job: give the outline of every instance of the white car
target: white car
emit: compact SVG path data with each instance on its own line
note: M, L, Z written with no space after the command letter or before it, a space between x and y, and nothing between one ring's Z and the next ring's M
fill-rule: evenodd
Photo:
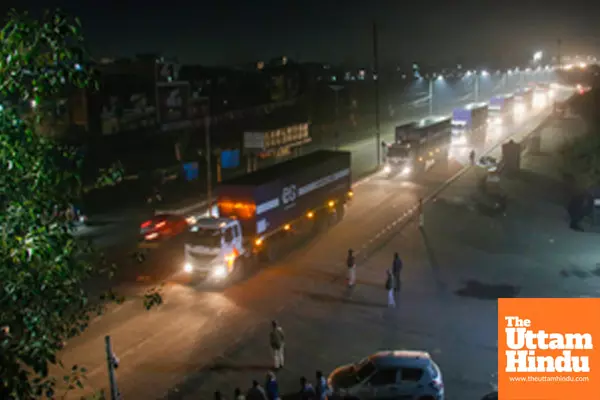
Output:
M333 371L328 378L328 383L333 393L333 398L360 400L400 399L413 400L444 400L444 388L441 371L427 352L402 350L400 351L382 351L369 356L358 363L342 366Z

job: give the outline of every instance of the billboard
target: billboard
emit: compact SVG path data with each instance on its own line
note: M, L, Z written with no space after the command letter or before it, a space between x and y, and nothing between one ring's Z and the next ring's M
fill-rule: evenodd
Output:
M189 113L190 103L190 87L188 82L169 82L165 83L158 83L156 91L157 101L158 118L161 130L166 131L183 128L190 125L190 117Z

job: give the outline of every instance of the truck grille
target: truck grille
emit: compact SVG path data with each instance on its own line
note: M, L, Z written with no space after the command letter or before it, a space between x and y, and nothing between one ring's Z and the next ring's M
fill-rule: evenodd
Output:
M194 253L189 253L189 256L190 254L192 260L196 263L203 264L208 264L215 260L216 256L214 255L210 255Z

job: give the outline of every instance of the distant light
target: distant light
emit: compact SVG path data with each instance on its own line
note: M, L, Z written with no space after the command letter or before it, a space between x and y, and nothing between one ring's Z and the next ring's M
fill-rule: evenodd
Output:
M538 51L534 53L533 58L534 61L539 61L541 60L543 56L543 52L542 51Z
M4 107L1 103L0 105L0 111L1 113L4 109Z
M526 68L525 72L526 71L527 72L531 72L531 68Z
M437 78L437 81L443 81L444 79L445 78L441 75L440 74Z
M78 71L82 69L81 65L78 63L77 62L74 66L75 70L76 70Z
M489 74L486 70L482 70L481 72L481 76L487 77Z
M585 69L587 66L587 64L582 62L582 63L579 64L579 66L581 69Z
M507 72L508 75L512 75L513 71L510 69L508 69Z
M30 104L32 108L36 108L37 106L38 105L36 100L31 100Z
M466 78L467 77L471 76L472 73L469 69L465 74Z

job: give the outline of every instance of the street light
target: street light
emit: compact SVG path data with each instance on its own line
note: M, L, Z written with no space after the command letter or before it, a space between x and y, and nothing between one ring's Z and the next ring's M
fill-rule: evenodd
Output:
M543 56L543 52L542 51L538 51L534 53L533 57L533 61L537 62L541 60Z
M433 101L434 89L433 91L434 80L433 78L429 78L429 115L432 116L433 114ZM440 82L444 81L444 77L440 73L435 80L435 81Z

